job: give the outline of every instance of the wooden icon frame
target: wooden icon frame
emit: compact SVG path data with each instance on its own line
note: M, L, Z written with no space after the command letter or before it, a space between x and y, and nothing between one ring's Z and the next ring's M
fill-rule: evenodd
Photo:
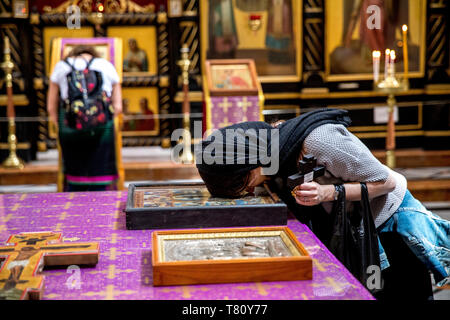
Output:
M216 229L186 230L155 231L152 234L153 286L206 284L213 283L227 283L273 281L312 280L312 259L306 249L297 239L292 231L287 227L274 226L270 227L232 228ZM279 256L224 259L214 259L183 261L164 261L164 241L169 241L174 239L191 240L211 238L265 237L274 235L280 237L290 251L291 256Z

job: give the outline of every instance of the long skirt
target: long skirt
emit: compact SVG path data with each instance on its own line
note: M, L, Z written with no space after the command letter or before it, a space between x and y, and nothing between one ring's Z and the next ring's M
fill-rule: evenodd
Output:
M59 140L62 153L62 157L64 180L64 191L94 191L117 190L118 173L116 160L114 126L114 121L112 120L93 129L79 130L69 128L64 122L64 110L60 107L59 118Z

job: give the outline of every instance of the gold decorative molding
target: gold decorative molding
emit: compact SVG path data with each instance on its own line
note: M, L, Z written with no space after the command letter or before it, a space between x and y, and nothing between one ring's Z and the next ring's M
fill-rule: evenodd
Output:
M31 13L30 16L30 24L34 25L38 25L40 22L40 17L38 13Z
M380 132L360 133L357 132L353 134L359 138L365 139L374 138L386 138L387 133L385 132ZM413 131L396 131L396 136L399 137L420 136L426 135L424 130L415 130Z
M125 13L127 9L127 1L125 0L106 0L105 2L104 0L105 13Z
M189 91L188 96L190 102L202 102L203 100L203 92L201 91ZM183 92L180 91L176 93L174 100L174 102L178 103L182 103L184 99L183 96Z
M430 84L425 86L425 93L429 95L450 95L450 84Z
M168 87L169 85L169 77L167 76L161 76L159 79L159 86L162 87Z
M144 6L142 6L130 0L106 0L104 3L104 13L119 13L117 14L125 13L155 13L155 5L151 4ZM44 6L43 11L47 14L57 14L66 13L67 8L72 5L77 5L82 13L92 13L93 0L69 0L54 8L50 6Z
M157 15L157 22L160 24L166 24L168 22L167 13L165 12L159 12Z
M44 88L44 82L42 78L34 78L33 81L33 88L37 90L43 90Z
M75 5L79 7L81 12L85 13L89 13L92 12L93 0L69 0L65 2L54 8L50 6L44 6L43 8L43 12L47 14L66 13L67 9L68 8L73 5Z
M128 0L124 0L127 2L128 12L131 13L154 13L155 11L155 6L154 4L150 4L146 6L141 6L132 1Z
M164 148L170 148L171 146L171 142L170 138L163 138L161 141L161 147Z
M13 95L13 102L15 106L27 106L29 105L29 101L25 94L17 94L15 95ZM0 106L6 106L7 104L7 96L5 95L0 95Z
M28 142L23 142L21 143L17 143L16 149L26 150L31 148L31 144ZM9 144L7 143L0 143L0 149L3 150L8 150L9 148Z

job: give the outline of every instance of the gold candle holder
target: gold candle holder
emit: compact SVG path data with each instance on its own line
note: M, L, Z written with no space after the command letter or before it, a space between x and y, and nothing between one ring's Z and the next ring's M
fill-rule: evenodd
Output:
M180 50L181 54L181 59L177 63L181 69L182 73L183 87L183 91L184 97L182 105L183 119L183 140L184 146L182 154L180 158L181 162L185 164L190 164L194 163L194 156L191 150L191 145L190 118L190 106L188 94L189 92L189 70L191 63L189 59L189 48L185 43Z
M23 169L24 167L23 161L18 157L16 153L17 147L17 139L15 133L15 123L14 118L9 118L8 121L8 140L9 154L8 158L3 161L2 166L6 168L17 169Z
M5 58L4 62L0 66L5 72L6 77L7 105L8 129L8 139L9 155L7 159L3 161L2 166L6 168L17 169L23 169L24 165L22 160L18 157L16 153L17 147L17 140L15 127L15 113L13 101L13 93L12 72L14 65L11 59L9 38L5 36L4 52Z
M386 147L386 165L390 168L396 168L395 147L396 149L395 140L395 129L394 112L394 108L396 104L395 94L409 89L409 84L408 80L400 81L394 75L390 75L385 79L377 83L374 83L374 90L380 92L386 93L388 96L387 101L388 109L388 113L389 113L387 126Z

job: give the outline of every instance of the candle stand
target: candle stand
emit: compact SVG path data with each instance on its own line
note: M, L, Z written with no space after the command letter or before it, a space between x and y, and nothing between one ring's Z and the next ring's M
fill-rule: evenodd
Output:
M15 120L13 100L12 81L12 72L14 65L11 59L10 51L9 38L5 36L5 43L4 50L5 60L0 66L5 72L6 77L7 105L8 129L8 139L9 155L7 159L1 165L6 168L17 169L23 169L24 165L22 160L18 157L16 153L17 147L17 142Z
M182 108L183 116L183 141L184 147L180 159L183 164L192 164L194 161L194 156L191 149L192 136L190 130L190 105L188 93L189 93L189 70L191 63L189 59L189 50L188 45L184 44L180 51L181 51L181 59L177 63L182 71L183 88L183 92L184 96Z
M394 108L396 104L395 94L405 91L409 90L409 83L407 79L403 79L403 81L399 81L395 76L389 76L385 79L377 83L374 83L374 90L380 92L387 94L388 114L387 132L386 141L386 165L390 168L395 168L396 164L395 153L395 131L394 112Z

